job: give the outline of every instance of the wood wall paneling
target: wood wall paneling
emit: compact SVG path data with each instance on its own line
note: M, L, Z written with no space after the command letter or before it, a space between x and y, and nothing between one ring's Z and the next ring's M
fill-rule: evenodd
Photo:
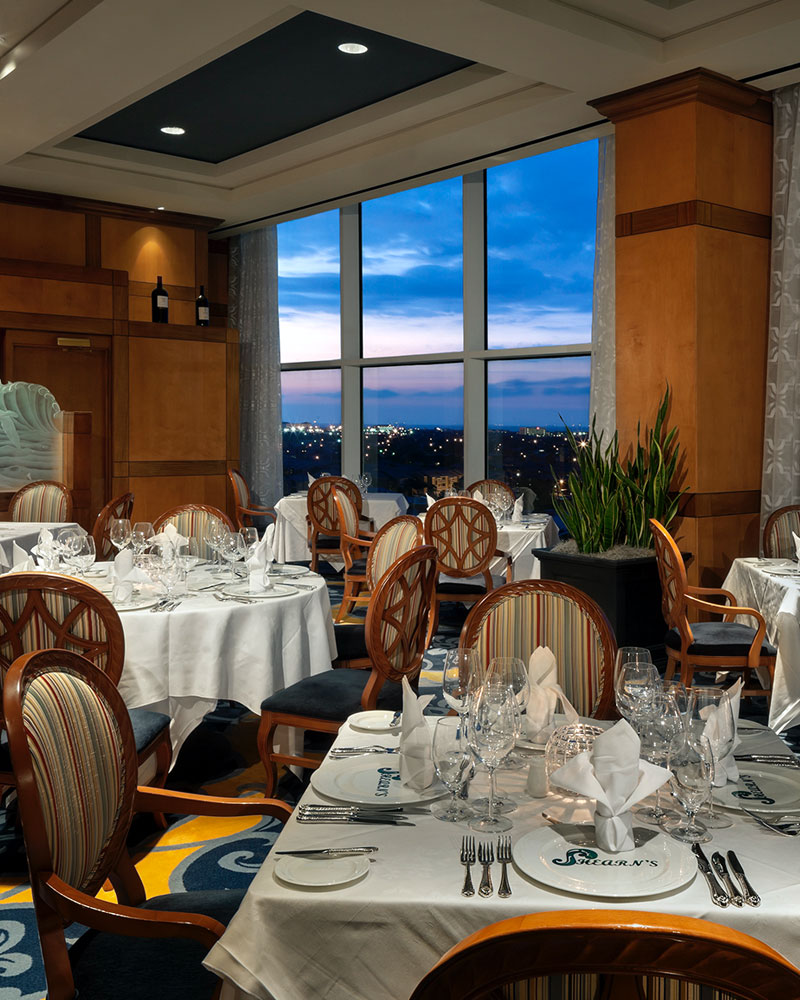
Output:
M772 140L772 125L704 104L697 105L697 132L702 138L697 150L697 198L755 213L771 216Z
M147 282L151 288L155 286L157 276L162 275L164 282L168 284L195 286L195 242L193 229L170 226L145 225L131 220L103 217L101 224L101 258L103 266L127 271L131 281Z
M193 475L189 476L151 476L143 477L131 476L128 481L130 491L135 494L135 513L137 520L154 520L162 513L168 509L182 503L207 503L225 510L227 506L226 499L227 476L219 475L214 476Z
M113 312L113 293L110 285L72 281L64 281L26 276L0 274L0 302L4 312L33 313L111 319Z
M86 246L84 217L78 213L4 203L0 200L0 257L64 264L81 265L86 263Z

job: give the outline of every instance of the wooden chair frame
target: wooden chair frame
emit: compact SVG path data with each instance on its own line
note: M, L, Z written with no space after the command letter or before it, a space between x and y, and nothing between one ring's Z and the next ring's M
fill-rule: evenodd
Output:
M436 570L436 552L431 546L421 546L400 557L380 580L370 599L365 626L365 638L371 669L365 680L360 706L366 711L374 709L384 681L400 682L405 675L413 685L417 681L423 658L431 640L433 619L431 609ZM336 734L346 720L328 720L307 716L263 710L257 738L258 751L266 773L265 793L271 796L277 784L277 764L297 765L311 769L319 767L321 760L301 755L275 752L274 737L277 727L283 725L304 730ZM422 594L418 614L412 615L411 593L404 576L415 565L421 565L421 575L417 578ZM396 635L389 646L384 645L381 633L386 621L393 626ZM390 657L399 647L403 657L400 667L395 666ZM399 583L402 594L391 603L394 587ZM347 661L337 661L333 669L348 669ZM352 661L356 665L362 661Z
M231 532L237 530L233 522L225 512L215 506L198 503L192 503L178 505L160 514L153 524L154 531L158 533L169 519L185 512L198 511L204 511L220 519Z
M104 561L112 558L117 551L110 541L109 534L111 521L115 519L127 518L131 520L135 497L133 493L127 492L109 501L98 514L92 532L98 561Z
M72 493L66 485L57 481L42 480L26 484L14 493L9 503L9 517L12 522L16 520L15 514L16 506L25 493L29 492L33 489L42 486L52 487L58 489L64 497L66 505L65 512L63 519L65 522L71 520L73 512L73 502Z
M765 557L770 558L780 558L773 553L770 536L775 523L788 513L794 511L800 511L800 504L794 505L787 505L776 510L770 514L764 526L762 546ZM794 558L795 553L793 551L788 558Z
M487 1000L498 995L504 986L547 975L598 974L602 977L597 997L603 1000L649 1000L640 981L644 977L670 976L682 982L708 986L745 1000L770 1000L800 996L800 972L778 953L755 938L709 920L629 910L602 909L528 914L494 923L469 936L446 953L415 989L410 1000Z
M668 659L666 681L674 675L676 666L680 667L681 679L685 686L690 687L694 672L737 669L743 671L744 677L743 695L770 697L774 683L775 657L760 655L766 632L766 621L757 609L736 606L734 594L721 588L694 587L689 585L684 562L679 547L664 526L655 519L650 519L662 591L662 612L668 627L677 629L681 642L680 651L666 647ZM756 622L755 635L746 656L727 654L699 655L687 652L695 639L688 616L689 610L722 616L724 622L733 622L738 615L751 616ZM759 685L751 685L752 671L759 667L767 668L770 675L770 687L767 691ZM725 603L715 603L704 598L719 596Z
M265 517L276 521L276 515L274 509L253 504L251 498L249 487L244 477L239 469L228 469L227 473L232 487L235 503L236 522L239 530L248 527L253 527L253 517ZM238 475L244 495L240 493L239 484L237 480Z
M354 572L353 567L359 557L359 549L370 549L376 537L376 532L359 530L357 537L346 532L347 514L345 507L348 501L352 502L350 490L344 490L335 484L331 490L338 516L340 551L344 564L343 573L344 589L342 600L335 620L340 623L347 610L351 608L357 599L362 587L366 585L367 579L366 570L362 573ZM361 512L354 503L356 525Z
M477 490L481 491L484 497L485 497L489 488L500 489L510 494L513 499L516 500L514 490L506 483L501 480L486 478L474 482L466 487L466 491L472 494Z
M320 536L325 536L339 538L340 534L338 515L333 494L334 487L346 492L357 508L360 524L362 520L363 498L357 486L350 480L341 476L322 476L309 486L307 501L308 544L311 551L310 569L316 572L320 555L330 554L333 549L323 549L319 547ZM374 530L374 525L371 519L367 519L368 530Z
M117 611L105 595L82 581L60 575L35 572L11 574L0 577L0 594L9 591L26 591L27 595L25 606L15 622L0 605L0 645L11 644L13 654L7 658L0 656L0 679L3 679L13 661L34 651L25 648L22 637L25 629L34 616L39 615L55 636L55 648L63 648L64 643L80 648L83 657L93 664L101 655L105 654L105 666L99 669L116 688L124 665L125 646L124 633ZM138 766L141 767L155 754L156 772L150 784L161 787L166 780L173 757L168 727L138 753ZM88 606L102 619L106 634L105 639L85 639L72 633L71 628ZM73 598L78 602L62 623L56 620L45 604L41 594L47 589ZM13 787L17 784L15 774L0 772L0 787ZM0 728L4 721L0 711ZM165 827L164 817L158 818Z
M459 642L460 646L471 648L476 644L481 628L496 606L515 597L536 593L555 594L566 598L579 607L581 611L592 623L598 634L603 658L599 671L600 694L591 713L592 717L602 719L618 719L615 709L614 672L617 644L611 624L600 606L588 595L571 585L555 581L543 580L525 580L502 585L483 597L470 611L463 625ZM553 650L558 661L560 650Z
M112 709L120 731L126 775L135 772L136 758L133 735L125 706L111 678L78 654L62 650L46 650L27 654L13 662L4 687L3 698L12 757L18 778L18 796L27 853L34 907L37 919L50 1000L74 1000L75 990L63 928L76 921L96 930L132 937L179 937L192 939L210 948L226 929L216 920L201 914L138 909L145 898L145 890L125 846L134 812L168 812L189 815L232 816L274 816L286 822L292 811L284 802L266 799L227 799L139 787L132 781L125 785L116 824L101 853L100 863L91 881L80 887L70 885L53 873L54 867L23 719L24 694L33 678L49 671L73 673L88 684ZM119 903L100 901L94 895L109 877L118 897ZM222 983L218 985L213 995L218 998Z

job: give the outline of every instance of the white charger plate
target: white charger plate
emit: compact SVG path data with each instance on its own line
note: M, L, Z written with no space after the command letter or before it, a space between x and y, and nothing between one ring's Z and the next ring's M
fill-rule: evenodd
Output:
M310 573L310 568L305 566L296 566L289 564L281 564L275 563L270 565L269 570L269 575L292 577L302 576Z
M594 825L570 827L570 833L566 835L550 827L535 830L521 837L513 847L514 864L524 874L538 882L561 891L586 896L622 899L642 898L676 891L693 880L697 871L696 861L689 847L661 833L634 827L638 846L632 851L614 854L603 851L595 844Z
M222 594L233 597L247 598L256 600L286 597L298 593L297 588L282 584L276 584L265 590L251 594L249 587L249 583L240 583L227 585L222 588Z
M323 889L343 886L356 882L365 876L369 870L369 859L364 856L345 857L330 859L312 859L293 856L282 856L275 864L274 873L281 881L298 888L311 889Z
M420 791L405 786L400 782L399 759L396 754L374 754L367 757L348 758L327 762L325 766L312 772L311 784L315 791L332 799L350 804L387 806L416 804L436 799L448 794L446 788L438 781L428 788Z
M113 605L115 609L119 613L133 611L146 610L155 606L161 598L148 598L138 601L131 601Z
M800 769L793 769L740 763L740 777L738 783L728 782L726 785L713 790L713 801L721 807L739 811L746 809L760 813L772 813L778 811L782 813L800 812Z
M347 722L352 728L368 732L400 732L401 718L394 727L390 723L395 714L391 711L374 710L355 713L348 718Z

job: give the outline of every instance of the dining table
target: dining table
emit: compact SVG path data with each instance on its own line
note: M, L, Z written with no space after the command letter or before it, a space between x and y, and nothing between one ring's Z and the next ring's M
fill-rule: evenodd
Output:
M273 551L278 562L301 562L311 560L311 552L308 545L307 517L307 491L302 491L281 498L275 505L276 519L273 543ZM363 496L362 516L372 520L376 531L393 518L408 511L408 502L404 494L375 492ZM323 557L337 569L343 565L341 559L336 559L337 554Z
M800 871L796 863L798 840L766 830L738 808L726 811L734 822L730 828L715 830L705 852L734 850L762 903L758 906L715 906L690 849L633 816L636 843L652 843L656 858L665 860L662 872L626 862L625 853L614 856L613 875L600 878L609 869L589 867L592 852L568 851L577 830L587 844L594 834L588 802L551 789L546 797L535 798L526 793L526 770L498 771L498 791L515 799L519 807L510 814L513 864L509 866L510 897L498 896L499 865L491 866L495 889L490 895L462 896L464 868L461 862L462 838L471 832L465 822L447 823L432 817L424 801L404 819L413 825L354 823L300 823L296 808L250 886L236 915L206 957L205 965L223 979L223 1000L397 1000L410 996L416 984L448 949L470 934L498 920L527 913L590 908L663 912L712 920L762 939L795 964L800 964L800 938L795 931L800 914ZM332 788L345 803L352 802L351 787L379 787L380 779L397 780L395 756L368 755L342 760L327 756L298 805L333 803ZM354 846L376 847L359 877L320 888L302 887L302 880L278 852ZM759 723L741 722L737 753L782 755L789 764L797 762L780 738ZM334 747L380 745L396 750L398 736L361 730L354 716L339 731ZM773 768L799 800L793 809L800 819L800 767ZM541 863L539 845L557 838L561 869ZM487 778L479 772L471 786L470 799L486 793ZM763 766L740 763L742 781L763 774ZM359 766L359 773L376 770L365 786L344 771ZM476 888L482 871L476 864L472 871ZM475 834L478 843L493 841L490 836ZM750 802L751 785L745 785L745 801ZM606 895L594 895L601 884Z
M777 649L774 682L769 709L769 725L779 733L800 722L800 568L794 560L747 557L734 560L722 586L734 595L737 606L754 608L763 614L766 624L766 637ZM752 626L752 619L741 616L737 620Z
M0 572L11 568L13 564L13 547L15 543L25 552L29 554L38 541L40 532L44 527L54 533L61 528L72 528L81 530L77 524L72 522L10 522L0 522Z

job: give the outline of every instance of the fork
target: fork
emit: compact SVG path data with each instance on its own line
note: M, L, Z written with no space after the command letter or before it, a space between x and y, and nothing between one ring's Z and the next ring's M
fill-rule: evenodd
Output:
M512 861L511 842L510 836L498 837L497 852L497 860L502 866L501 882L498 891L498 896L502 898L508 898L512 893L507 874L507 866Z
M494 860L494 848L492 842L488 843L481 843L478 847L478 859L483 868L483 872L479 889L479 895L486 897L491 895L493 891L493 887L490 872L490 867Z
M476 856L475 841L474 837L465 835L462 839L460 858L460 863L466 867L465 876L462 891L462 895L467 896L473 896L475 892L471 876L470 866L476 862Z
M743 811L758 823L762 827L778 834L792 837L797 836L800 832L795 824L780 824L771 822L760 815L749 810L745 809Z

